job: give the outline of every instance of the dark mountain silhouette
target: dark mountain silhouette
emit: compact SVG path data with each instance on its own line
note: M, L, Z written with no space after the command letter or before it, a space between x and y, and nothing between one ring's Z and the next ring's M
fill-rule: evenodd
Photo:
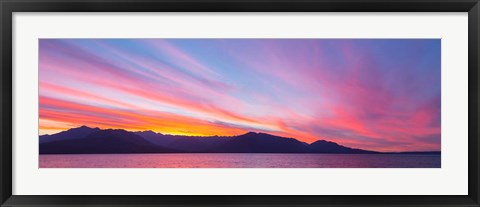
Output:
M40 143L40 154L91 154L96 153L100 154L107 153L150 153L173 152L179 152L174 150L169 149L159 146L153 144L144 139L144 138L133 133L122 130L106 129L108 130L97 130L82 138L58 140L44 143Z
M210 150L211 152L230 153L303 153L307 152L308 148L308 144L297 140L292 138L285 138L263 133L259 133L249 132L249 133L242 135L234 137L228 142L224 144Z
M91 128L84 126L77 128L73 128L56 134L40 136L40 144L39 148L40 154L87 154L118 153L332 153L355 154L362 154L381 153L379 152L371 151L346 147L330 141L320 140L310 144L305 143L292 138L281 137L268 134L251 132L241 135L228 137L214 136L207 137L168 135L147 131L130 132L122 129L107 129ZM401 154L440 154L440 152L397 152Z
M165 135L160 133L156 133L151 131L142 131L140 132L133 132L136 134L143 137L148 141L156 145L166 147L177 150L181 151L196 152L203 152L208 150L208 149L227 142L229 141L231 137L222 137L218 136L202 137L185 136L169 135Z
M327 141L323 140L319 140L309 145L309 149L308 151L312 153L339 153L358 154L362 154L377 153L379 152L364 150L351 148L340 145L334 142Z
M176 140L169 145L171 148L184 151L195 152L206 152L211 148L229 141L229 139L218 138L212 137L177 137Z
M69 129L69 130L61 132L56 134L50 135L44 135L40 136L40 143L44 143L54 141L65 140L83 138L93 132L99 131L101 129L97 128L90 128L86 126L81 126L81 127Z
M153 144L160 146L167 146L172 142L176 140L172 139L171 138L160 133L152 132L154 131L140 131L136 132L132 132L139 136L143 137L146 140Z

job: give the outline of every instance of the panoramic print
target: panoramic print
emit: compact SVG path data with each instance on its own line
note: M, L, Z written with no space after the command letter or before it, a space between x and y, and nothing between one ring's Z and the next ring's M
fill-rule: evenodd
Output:
M39 168L441 168L441 39L189 39L39 39Z

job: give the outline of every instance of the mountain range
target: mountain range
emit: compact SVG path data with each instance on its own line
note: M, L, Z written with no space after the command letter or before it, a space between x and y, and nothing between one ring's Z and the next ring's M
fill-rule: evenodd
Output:
M321 140L308 144L293 138L288 138L276 136L264 133L249 132L245 134L236 136L212 136L208 137L190 136L169 135L158 133L151 131L139 131L133 132L120 129L107 129L91 128L86 126L82 126L50 135L40 135L39 150L40 154L103 154L126 153L331 153L354 154L374 154L379 152L352 148L340 145L334 142ZM438 152L410 152L413 153L440 153Z

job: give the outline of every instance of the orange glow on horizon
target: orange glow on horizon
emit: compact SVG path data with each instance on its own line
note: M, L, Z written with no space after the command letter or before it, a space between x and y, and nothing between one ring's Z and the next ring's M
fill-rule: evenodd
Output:
M379 151L437 151L441 149L441 41L436 39L172 39L40 39L39 47L39 135L56 133L84 125L104 129L123 129L129 131L152 131L164 134L190 136L236 136L252 131L290 138L309 143L322 139L334 142L348 147Z

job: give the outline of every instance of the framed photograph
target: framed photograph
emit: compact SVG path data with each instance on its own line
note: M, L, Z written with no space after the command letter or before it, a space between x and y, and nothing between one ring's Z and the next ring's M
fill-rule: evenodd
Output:
M479 133L478 122L479 52L479 5L477 0L373 1L369 0L309 1L272 0L236 1L187 0L183 1L151 0L137 2L129 0L57 1L6 1L1 1L1 96L0 156L1 206L324 206L479 206Z

